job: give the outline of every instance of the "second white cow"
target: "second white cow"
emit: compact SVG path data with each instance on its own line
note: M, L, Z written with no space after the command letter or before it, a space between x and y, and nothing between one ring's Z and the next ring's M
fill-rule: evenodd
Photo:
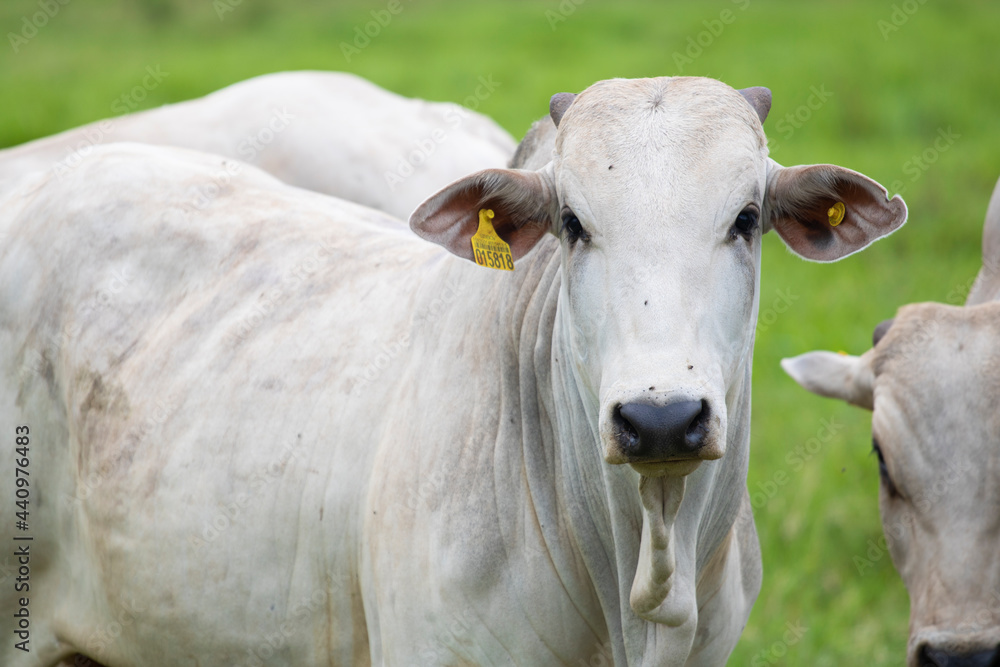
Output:
M876 330L872 349L860 356L816 351L781 361L791 378L810 391L872 410L873 449L878 459L881 478L879 500L887 547L911 597L907 664L911 667L1000 667L1000 186L998 182L986 216L983 235L983 266L964 308L930 302L901 307L894 320L883 322Z
M517 146L513 138L489 118L457 104L433 102L399 96L350 73L303 71L264 75L232 85L204 97L89 124L59 134L0 151L0 192L30 171L52 169L56 175L67 174L97 144L126 141L191 148L253 164L292 185L332 195L388 212L404 220L423 199L453 180L479 169L505 166ZM220 162L213 179L189 196L191 207L205 207L242 167L241 162Z

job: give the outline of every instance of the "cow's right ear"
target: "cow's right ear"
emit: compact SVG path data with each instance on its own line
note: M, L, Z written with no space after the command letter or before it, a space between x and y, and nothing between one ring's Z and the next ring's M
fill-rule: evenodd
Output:
M536 172L512 169L486 169L454 182L433 195L418 206L409 219L410 228L419 236L442 246L455 255L474 261L471 238L478 231L480 210L486 208L494 210L493 226L498 235L510 245L512 257L515 261L526 254L551 228L555 215L553 211L558 206L548 167Z
M907 207L899 194L889 200L886 188L864 175L842 167L827 164L803 165L785 168L768 158L767 186L762 218L766 230L773 228L791 251L806 259L821 262L835 261L867 247L872 242L891 233L903 225L907 217Z
M822 396L844 400L849 403L869 410L873 410L873 377L870 351L860 357L823 351L814 351L796 357L782 359L781 365L787 374L806 390Z

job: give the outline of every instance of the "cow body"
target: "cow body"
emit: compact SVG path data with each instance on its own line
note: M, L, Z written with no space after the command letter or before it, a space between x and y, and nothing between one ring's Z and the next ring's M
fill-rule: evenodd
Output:
M456 182L421 205L410 222L416 230L462 256L471 254L462 239L486 197L518 263L515 273L489 271L425 243L377 212L285 186L250 168L209 206L192 216L178 202L209 177L217 159L148 145L102 148L62 180L50 174L3 202L0 284L21 286L2 295L3 371L2 422L31 428L34 505L33 654L3 646L3 664L50 665L79 651L106 665L523 664L721 665L734 647L760 585L760 558L745 486L751 367L761 229L774 226L798 253L852 251L903 223L905 207L862 176L830 166L784 169L767 161L759 110L726 85L701 78L603 82L579 95L559 127L555 159L538 172L490 170ZM798 213L816 206L797 186L820 172L845 183L850 215L818 249L794 233ZM702 399L679 449L634 417L635 438L623 415L627 406L672 410ZM633 183L640 172L651 186L616 212L620 182ZM615 123L667 138L646 149L622 134ZM623 117L593 125L590 114L624 108ZM672 282L694 271L701 277L691 292ZM841 197L840 191L813 187L810 196ZM13 480L8 456L0 473ZM855 239L841 248L843 228ZM887 216L874 225L869 209Z
M787 372L808 390L872 410L873 446L879 460L881 480L879 498L883 526L890 553L910 595L911 607L907 662L912 667L993 667L1000 664L1000 412L997 408L1000 397L1000 279L1000 181L986 215L983 239L983 264L965 306L924 303L901 306L895 318L877 327L873 348L859 357L814 351L782 362Z
M504 166L514 151L516 142L491 119L461 106L400 97L352 74L304 71L269 74L240 82L198 99L96 122L0 152L0 192L30 171L51 169L58 175L68 174L95 145L124 141L183 147L221 155L257 166L290 184L343 198L404 218L428 195L457 178L479 169ZM241 167L232 162L215 170L211 180L189 198L189 207L204 207Z
M33 656L4 664L45 665L71 647L106 665L250 665L255 655L269 664L570 664L623 653L619 611L606 618L601 601L618 603L618 560L635 563L637 549L605 552L611 515L580 502L596 475L601 504L605 484L635 493L635 472L605 466L596 447L560 452L553 444L592 437L584 420L565 418L567 433L552 422L580 401L553 388L569 386L568 356L556 360L542 351L558 348L557 309L559 274L554 239L509 277L448 257L377 213L264 183L257 196L224 197L203 217L188 223L174 201L213 168L209 158L192 167L137 148L109 153L80 167L78 178L89 192L117 190L113 215L100 215L102 197L81 191L60 217L80 216L70 235L59 224L41 225L50 191L41 185L7 239L2 283L14 285L26 262L63 267L5 303L6 373L22 383L5 385L4 423L30 426L36 488ZM712 654L729 654L759 587L757 543L742 485L746 461L736 456L689 481L693 501L684 538L710 571L699 597L724 588L726 602L708 626L726 630L718 649L707 632L702 641ZM719 475L739 490L709 519L697 490ZM673 642L686 655L694 641L695 614ZM638 531L643 519L635 503L613 521ZM134 182L143 168L161 185L156 199ZM453 371L439 372L434 361L454 356L466 361ZM117 293L108 288L117 275L128 280ZM185 294L191 284L205 285L194 300Z

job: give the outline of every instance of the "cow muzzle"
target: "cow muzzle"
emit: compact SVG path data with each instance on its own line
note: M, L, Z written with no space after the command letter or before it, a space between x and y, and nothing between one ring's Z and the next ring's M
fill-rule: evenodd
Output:
M690 400L686 399L660 402L646 398L616 404L610 417L611 452L607 458L609 463L627 463L643 475L656 477L666 475L685 475L695 471L702 461L721 458L723 453L717 425L719 421L707 399Z

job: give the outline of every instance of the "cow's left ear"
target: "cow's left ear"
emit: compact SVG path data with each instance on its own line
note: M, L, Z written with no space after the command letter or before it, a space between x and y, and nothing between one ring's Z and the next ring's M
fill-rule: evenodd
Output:
M497 234L510 245L513 260L517 260L529 251L552 227L553 210L557 205L554 188L551 184L550 166L537 171L530 171L513 169L487 169L455 181L420 204L410 216L409 223L412 230L418 235L444 247L457 256L474 261L471 239L479 228L479 210L486 208L494 211L492 223Z
M814 351L796 357L781 359L781 365L787 374L806 390L822 396L839 399L869 410L873 410L873 377L870 352L859 357L823 351Z
M835 261L860 250L903 225L907 216L907 207L899 194L889 200L887 191L882 185L862 174L834 165L804 165L786 168L769 159L766 194L763 204L763 218L765 230L773 228L792 251L806 259L819 262Z

